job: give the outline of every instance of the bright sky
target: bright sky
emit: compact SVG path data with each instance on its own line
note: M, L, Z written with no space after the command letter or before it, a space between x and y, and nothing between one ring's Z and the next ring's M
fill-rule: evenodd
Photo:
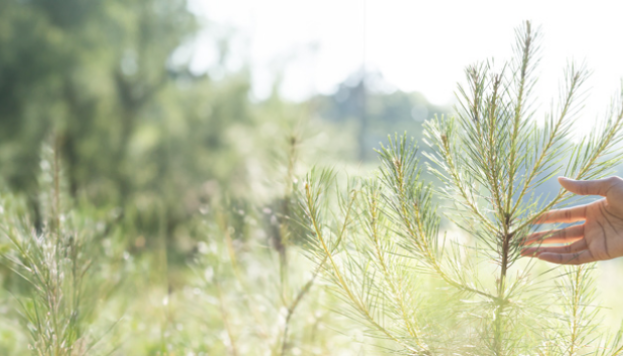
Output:
M540 26L543 34L540 76L537 93L545 103L554 98L567 60L586 61L593 74L587 85L591 89L583 125L588 127L598 112L603 113L623 76L623 1L561 1L535 0L513 1L489 0L467 1L347 0L193 0L191 8L216 23L234 28L240 39L233 45L240 65L244 58L251 60L255 95L260 98L267 95L276 73L283 71L282 93L290 99L303 99L313 93L331 93L340 82L363 65L378 69L390 83L403 90L421 92L432 102L438 104L452 103L457 81L463 80L463 69L468 64L493 57L498 60L507 59L511 55L515 28L526 18ZM214 52L200 40L193 64L199 69L214 59ZM231 66L237 65L235 57Z

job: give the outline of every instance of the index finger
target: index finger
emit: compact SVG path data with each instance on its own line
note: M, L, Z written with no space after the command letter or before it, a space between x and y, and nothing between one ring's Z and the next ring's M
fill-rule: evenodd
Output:
M545 213L538 218L533 224L555 223L559 222L564 223L576 222L578 221L585 220L586 217L587 205L581 205L579 206L562 209L551 210Z

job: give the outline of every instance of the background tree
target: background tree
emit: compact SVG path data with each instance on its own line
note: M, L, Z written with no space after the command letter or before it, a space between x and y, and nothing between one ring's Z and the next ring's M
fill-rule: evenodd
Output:
M436 113L441 115L450 113L449 107L434 105L428 102L424 96L418 93L409 93L396 89L384 79L381 73L361 70L353 74L338 86L337 90L332 95L320 95L312 99L313 104L317 107L318 114L326 120L343 124L350 124L356 126L355 130L357 150L352 159L371 162L375 159L373 152L369 147L378 147L378 143L384 139L388 132L410 132L418 139L422 137L422 123Z

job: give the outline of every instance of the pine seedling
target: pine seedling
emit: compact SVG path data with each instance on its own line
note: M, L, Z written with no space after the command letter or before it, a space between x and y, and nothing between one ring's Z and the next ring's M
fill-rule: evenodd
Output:
M334 174L328 171L312 171L298 191L301 225L307 229L308 252L340 297L350 306L348 314L365 326L376 345L393 353L412 355L580 355L592 351L603 354L596 327L598 310L595 305L590 266L573 267L563 272L519 258L526 236L535 230L534 222L546 211L569 203L572 194L562 189L549 195L537 195L537 189L560 173L575 179L593 179L607 176L621 160L620 144L623 121L623 92L616 98L605 121L577 144L572 140L571 130L582 107L587 69L572 64L566 69L558 105L551 107L542 124L535 119L534 87L539 35L527 21L517 32L515 58L497 70L492 61L467 67L467 84L459 87L457 117L437 118L426 123L426 143L431 147L428 168L442 183L435 187L422 181L420 174L422 170L415 142L397 136L379 151L381 167L376 178L355 181L344 194L337 186ZM439 232L440 220L437 204L442 207L443 215L463 232L458 239L448 239Z
M104 344L103 339L92 334L91 326L94 319L94 310L99 300L98 283L92 268L95 254L90 247L94 229L89 220L68 209L70 203L64 191L60 159L57 151L44 146L41 164L41 174L39 180L41 191L39 208L41 213L41 228L37 229L29 218L26 210L19 200L5 195L2 202L5 210L1 224L2 237L10 247L2 256L3 262L27 283L25 291L15 293L18 312L21 316L30 340L29 348L34 356L68 356L99 355L105 348L109 352L115 348Z
M299 226L291 220L291 215L296 208L296 203L292 198L293 186L296 186L295 173L301 136L293 134L288 138L284 156L279 159L282 175L270 183L279 188L271 202L258 208L237 205L226 200L211 205L200 225L200 231L208 238L199 244L195 269L202 283L199 288L202 298L209 302L210 307L199 315L205 320L207 314L214 337L207 346L208 352L231 355L262 355L285 356L291 355L336 352L338 341L325 326L324 310L317 305L327 298L322 289L316 285L319 268L311 268L302 255L297 233Z

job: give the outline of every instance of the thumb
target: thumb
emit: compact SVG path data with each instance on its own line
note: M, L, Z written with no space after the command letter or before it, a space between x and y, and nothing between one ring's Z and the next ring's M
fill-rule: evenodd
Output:
M562 187L571 192L575 194L582 195L598 195L605 196L609 189L613 184L612 178L608 178L593 180L582 181L580 180L575 180L564 177L559 177L558 180Z

